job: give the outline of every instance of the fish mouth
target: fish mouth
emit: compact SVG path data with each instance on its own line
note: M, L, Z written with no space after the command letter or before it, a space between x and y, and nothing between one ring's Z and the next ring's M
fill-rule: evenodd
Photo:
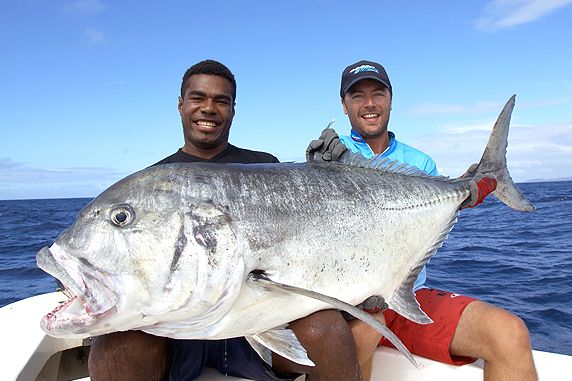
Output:
M88 261L67 255L63 249L56 244L49 247L43 247L36 256L38 267L59 280L64 288L63 293L69 298L60 304L42 318L40 325L45 332L54 337L87 337L86 331L92 331L94 326L114 314L119 298L113 290L113 278L90 265Z

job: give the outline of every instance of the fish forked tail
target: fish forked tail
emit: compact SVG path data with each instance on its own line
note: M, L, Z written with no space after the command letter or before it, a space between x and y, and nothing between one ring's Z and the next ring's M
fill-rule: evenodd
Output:
M485 176L495 178L497 182L496 190L493 193L501 202L513 209L520 211L535 211L534 205L528 200L524 196L516 186L511 177L508 171L506 159L506 153L508 142L508 135L511 116L515 103L516 95L513 95L508 101L502 110L494 126L484 152L476 169L475 176Z

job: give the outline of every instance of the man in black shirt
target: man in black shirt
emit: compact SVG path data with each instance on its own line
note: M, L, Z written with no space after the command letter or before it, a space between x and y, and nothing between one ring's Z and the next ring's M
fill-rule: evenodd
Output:
M233 75L225 66L215 61L208 60L200 63L190 68L184 75L178 105L183 127L185 145L175 153L155 164L163 164L177 162L206 162L229 163L277 163L279 159L268 153L238 148L228 143L230 129L235 112L236 83Z
M226 148L221 152L209 159L205 159L201 157L190 154L184 151L184 148L180 148L177 152L167 157L155 164L155 165L171 163L190 162L204 162L227 163L242 163L246 164L257 163L279 163L278 159L269 153L242 149L228 143Z
M154 336L140 331L119 332L98 337L93 341L89 361L90 376L93 381L106 380L192 380L199 376L205 366L213 367L225 374L257 380L293 380L301 374L306 374L306 381L333 380L359 380L359 370L353 337L348 325L337 310L324 310L293 322L289 325L307 351L310 358L317 366L310 367L294 363L273 353L271 365L266 364L242 337L225 340L177 340ZM174 153L154 165L178 162L261 163L277 163L278 159L271 154L239 148L228 143L229 132L235 112L236 83L233 75L225 66L215 61L207 60L190 67L183 77L178 106L182 121L185 145Z

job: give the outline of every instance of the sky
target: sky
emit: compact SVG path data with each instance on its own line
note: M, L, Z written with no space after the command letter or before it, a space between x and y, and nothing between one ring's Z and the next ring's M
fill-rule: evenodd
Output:
M118 180L175 152L184 143L177 103L182 75L188 67L204 59L216 59L229 67L237 79L236 112L229 141L240 147L270 152L283 161L303 161L306 147L332 119L339 134L348 134L350 128L339 98L340 75L345 66L362 59L374 60L385 66L394 89L390 128L400 140L433 156L441 173L455 178L480 159L491 129L503 105L513 94L517 95L509 136L508 167L515 182L572 177L572 0L411 1L406 3L393 1L267 1L225 0L217 2L179 0L156 2L94 0L0 0L0 68L2 75L0 97L0 199L94 197Z

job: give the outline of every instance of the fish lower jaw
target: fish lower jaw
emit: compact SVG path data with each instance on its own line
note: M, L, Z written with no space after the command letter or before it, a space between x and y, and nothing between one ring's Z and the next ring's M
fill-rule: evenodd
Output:
M103 320L115 310L114 304L103 308L99 308L97 313L94 313L93 309L79 297L74 295L68 295L70 299L61 303L53 310L44 316L40 323L41 328L50 336L64 338L81 337L81 338L90 336L87 332L91 327Z
M40 323L42 329L51 336L56 337L71 337L76 336L75 333L80 329L93 324L95 317L90 315L77 296L73 296L72 298L60 304L53 310L44 316Z

